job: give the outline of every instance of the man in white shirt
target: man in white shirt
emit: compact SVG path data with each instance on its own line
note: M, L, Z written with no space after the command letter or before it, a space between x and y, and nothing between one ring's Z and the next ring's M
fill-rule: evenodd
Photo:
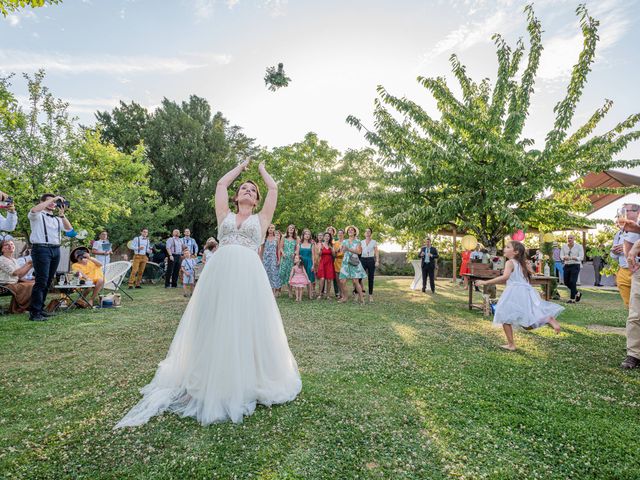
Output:
M166 249L168 256L168 263L165 275L165 288L177 288L177 282L181 265L182 252L184 245L180 237L180 232L178 229L174 229L172 233L172 237L169 238L166 243Z
M581 265L584 258L584 251L582 245L575 243L575 237L571 233L567 238L567 243L561 247L560 256L564 266L564 283L570 291L570 298L569 303L575 303L580 301L581 297L581 292L578 292L577 285Z
M132 289L135 282L135 288L140 289L141 288L141 281L148 261L148 257L152 252L150 241L148 237L148 228L143 228L140 235L134 238L132 242L132 247L134 254L132 269L129 279L128 288Z
M108 231L102 231L99 236L99 239L94 241L92 245L92 253L97 261L99 261L103 266L103 274L105 269L105 268L110 262L110 256L113 252L112 251L112 245L108 238Z
M193 257L196 257L198 253L198 245L195 239L191 237L190 229L186 228L183 233L184 235L182 239L183 244L190 252Z
M31 209L28 215L31 227L30 242L32 246L32 256L35 279L35 284L33 288L30 307L30 320L37 321L44 321L51 315L44 311L44 305L49 287L56 273L60 259L61 232L71 237L76 236L72 226L65 215L65 207L64 198L47 193L40 197L40 203ZM53 214L57 208L58 216Z
M9 232L14 231L17 225L18 220L16 211L15 206L10 196L0 190L0 200L2 208L6 210L6 217L0 213L0 231Z

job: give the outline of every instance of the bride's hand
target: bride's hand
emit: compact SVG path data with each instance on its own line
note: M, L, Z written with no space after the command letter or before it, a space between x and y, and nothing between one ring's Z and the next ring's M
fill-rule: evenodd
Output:
M243 162L242 162L240 166L241 166L243 171L246 171L248 168L249 163L250 165L251 159L252 158L248 158Z
M260 173L261 172L262 172L266 170L265 166L265 162L263 160L261 163L260 161L259 168L258 167Z

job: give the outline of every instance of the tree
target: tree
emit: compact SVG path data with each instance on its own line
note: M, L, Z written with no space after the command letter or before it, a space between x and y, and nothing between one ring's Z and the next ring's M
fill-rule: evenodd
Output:
M584 47L573 69L565 97L555 107L555 123L548 132L543 149L533 148L534 141L522 135L542 51L541 26L530 5L526 7L530 45L527 64L522 71L520 65L525 53L524 43L520 39L513 51L498 34L493 37L497 48L498 66L497 79L493 88L488 79L473 83L455 54L451 56L452 70L462 89L462 99L456 98L443 78L418 77L418 82L436 98L440 119L433 118L415 101L394 96L379 85L375 106L375 129L366 129L357 118L350 116L346 121L359 129L365 128L368 141L377 148L381 164L386 167L387 190L375 202L378 210L398 229L412 231L433 231L445 224L474 233L483 244L492 247L516 229L531 226L547 231L573 225L584 225L585 219L580 215L590 207L586 193L575 180L590 172L640 165L640 160L614 161L613 156L639 137L640 131L630 131L639 123L640 115L632 115L604 134L593 135L594 130L613 105L609 99L594 113L589 120L570 134L569 129L595 56L599 22L590 16L582 4L577 10L584 39ZM617 189L618 194L629 190Z
M369 225L379 234L383 229L381 220L370 209L368 203L368 195L377 188L374 181L380 169L372 159L373 151L369 149L350 151L343 155L313 133L308 133L303 141L287 146L275 148L260 155L259 160L264 160L270 173L279 184L278 206L273 221L281 230L286 229L287 225L294 224L299 228L309 228L315 233L323 231L329 224L341 229L350 224L358 225L362 230ZM257 170L250 172L241 178L238 183L247 178L258 179Z
M114 108L111 112L103 112L99 111L95 114L97 121L96 127L102 132L102 136L104 140L114 145L121 151L125 153L131 154L143 140L144 136L144 132L150 117L149 113L144 107L133 101L129 104L119 101L119 107Z
M62 3L62 0L0 0L0 13L6 17L10 13L15 12L28 7L35 8L42 7L46 5L49 5Z
M126 218L139 211L137 204L153 205L158 202L157 195L149 188L149 167L144 161L144 149L141 144L130 154L120 152L112 145L103 142L98 131L82 131L77 125L75 119L69 116L66 103L54 97L43 84L44 72L38 72L32 77L25 75L29 92L29 107L26 112L14 103L10 104L9 114L22 120L14 123L0 122L0 178L3 182L3 189L13 195L20 213L17 233L26 236L29 230L29 223L25 213L36 201L41 194L47 192L64 195L71 203L69 214L76 230L85 229L91 233ZM166 220L167 215L174 216L176 211L159 209L154 215L156 220Z
M151 185L160 195L164 203L174 207L182 207L182 214L173 219L173 227L190 228L195 238L203 239L215 233L216 221L212 206L217 180L235 164L238 156L249 155L256 151L253 140L244 135L239 127L231 126L220 112L212 115L210 106L205 99L192 95L187 102L177 103L164 98L160 107L150 118L144 132L144 138L147 149L147 157L152 166L151 173Z

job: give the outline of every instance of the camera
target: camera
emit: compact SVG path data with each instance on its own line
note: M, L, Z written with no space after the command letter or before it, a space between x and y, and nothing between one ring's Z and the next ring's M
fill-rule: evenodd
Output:
M66 200L63 200L60 199L56 200L55 204L57 208L64 208L66 209L70 207L70 202Z
M12 197L9 196L5 198L5 200L0 202L0 208L8 208L12 206L14 202L13 197Z

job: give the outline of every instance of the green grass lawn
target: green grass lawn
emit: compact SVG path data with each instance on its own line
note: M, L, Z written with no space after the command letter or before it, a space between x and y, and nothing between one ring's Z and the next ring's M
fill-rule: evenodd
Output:
M26 321L26 316L0 316L0 478L168 478L363 478L632 479L640 478L640 371L624 372L617 367L624 357L624 336L590 331L588 325L624 326L626 313L617 293L585 289L582 303L569 307L560 318L564 331L556 336L549 327L515 335L520 351L511 354L498 348L504 341L502 332L479 313L466 310L465 291L441 280L437 296L408 291L409 278L382 278L377 281L376 304L364 306L327 301L279 302L292 351L298 361L303 381L303 392L292 404L259 409L241 425L228 423L202 427L195 420L166 413L139 428L113 431L112 427L139 399L138 389L151 380L157 363L164 358L186 302L179 291L147 286L119 309L70 312L43 323Z

